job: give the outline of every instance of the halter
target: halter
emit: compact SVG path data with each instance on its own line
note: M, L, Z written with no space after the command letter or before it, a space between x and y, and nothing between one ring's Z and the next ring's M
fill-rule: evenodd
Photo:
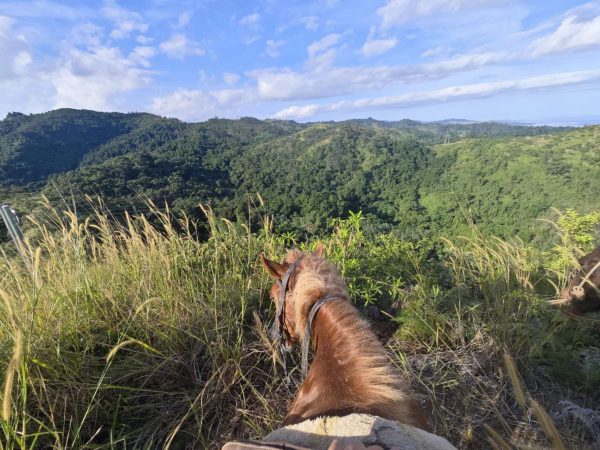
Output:
M309 351L312 327L312 324L317 313L322 306L327 302L333 300L340 299L339 297L332 294L330 294L318 300L312 307L309 314L306 327L305 332L301 346L302 360L301 364L302 370L302 374L303 378L306 378L308 370L308 355Z
M271 338L275 343L283 357L284 369L287 369L285 363L285 353L289 351L285 345L285 338L289 338L291 334L286 330L285 323L286 296L289 286L289 281L298 264L297 260L290 265L281 281L277 281L280 291L279 301L278 306L273 324L269 332ZM301 363L303 379L307 376L308 368L308 356L313 322L318 311L326 302L340 298L334 295L327 295L314 303L310 310L303 339L301 345L302 362Z

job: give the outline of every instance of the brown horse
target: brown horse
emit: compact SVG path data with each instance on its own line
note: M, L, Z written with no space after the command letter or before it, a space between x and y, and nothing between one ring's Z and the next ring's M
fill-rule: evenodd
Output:
M559 298L551 303L562 305L567 313L578 316L584 315L589 312L600 311L600 246L593 251L578 260L578 267L570 276L568 286L560 292Z
M308 344L312 341L314 358L284 421L285 426L321 416L342 416L354 413L367 413L424 429L428 429L425 417L418 403L410 396L407 384L389 360L382 346L366 322L351 303L348 292L335 267L322 257L322 246L314 254L306 254L297 250L291 250L281 264L261 256L262 264L276 280L270 293L276 304L277 315L276 320L284 345L290 348L300 341L305 344L304 354L308 353Z

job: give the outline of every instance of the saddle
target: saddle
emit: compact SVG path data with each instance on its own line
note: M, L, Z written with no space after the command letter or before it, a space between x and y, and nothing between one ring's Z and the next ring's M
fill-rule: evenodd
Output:
M335 439L343 446L359 442L366 446L378 446L383 449L414 450L420 449L427 450L457 450L446 439L418 428L372 415L356 413L340 417L320 417L277 429L266 436L263 441L244 441L228 443L221 450L272 450L279 449L302 450L328 450Z

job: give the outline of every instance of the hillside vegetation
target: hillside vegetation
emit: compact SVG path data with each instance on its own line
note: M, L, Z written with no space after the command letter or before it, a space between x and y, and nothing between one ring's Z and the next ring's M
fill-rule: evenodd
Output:
M585 212L599 208L594 193L599 189L597 126L580 129L517 126L492 123L457 124L358 120L336 123L299 124L291 121L227 120L218 119L192 124L145 114L98 113L89 111L60 110L38 115L11 115L0 123L0 196L31 212L41 192L58 203L73 196L79 208L85 208L84 195L101 196L116 215L127 209L143 212L148 198L159 204L166 203L195 217L201 217L197 204L208 203L220 214L231 219L246 218L248 197L260 192L265 202L265 213L273 214L278 232L294 232L299 237L325 231L330 217L346 217L349 211L362 211L373 229L383 231L394 229L410 238L463 232L471 221L484 231L507 237L517 235L526 240L548 233L537 219L549 217L552 208L573 208Z

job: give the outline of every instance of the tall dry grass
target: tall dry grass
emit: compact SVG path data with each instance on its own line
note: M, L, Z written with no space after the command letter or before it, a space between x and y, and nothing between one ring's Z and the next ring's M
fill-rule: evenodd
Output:
M185 216L176 220L172 214L154 208L149 218L126 216L119 222L99 207L92 216L82 221L71 211L60 213L47 204L43 218L30 218L33 227L28 234L36 237L28 242L25 262L5 253L0 263L0 357L4 379L2 436L0 448L69 448L180 447L184 444L203 448L232 434L250 435L272 427L280 411L268 400L279 387L273 385L274 369L270 355L259 341L251 311L269 310L264 295L267 279L257 267L257 254L263 250L275 255L283 249L266 227L254 233L246 226L218 219L206 208L206 241L200 242L194 237L198 230Z
M406 294L404 310L400 316L401 327L396 339L391 341L390 347L399 365L410 373L413 383L432 412L435 430L460 448L589 448L600 443L600 433L584 426L578 421L554 423L552 416L561 417L560 401L567 400L600 412L600 399L594 386L600 375L600 366L586 374L579 353L596 349L598 333L590 322L579 322L568 319L547 301L555 297L565 280L566 264L560 273L556 268L555 257L558 247L551 253L539 250L518 240L511 242L483 235L474 229L470 236L442 239L441 260L435 272L421 274L419 284Z
M114 218L100 204L92 215L83 219L71 211L60 212L46 203L41 214L29 218L25 260L4 250L0 262L0 374L3 380L0 449L153 448L215 448L228 438L258 438L278 425L297 387L298 373L293 367L288 383L274 358L262 324L269 320L268 280L257 260L260 252L279 258L295 237L273 235L268 218L259 229L218 218L207 208L202 226L152 206L149 215ZM358 306L378 305L383 312L398 316L399 330L387 343L393 362L406 370L431 414L435 431L451 439L459 448L549 447L557 443L575 449L590 443L578 431L552 424L552 405L572 392L559 383L561 370L574 370L573 359L552 359L557 347L590 345L591 326L570 323L545 301L552 295L543 254L520 242L510 243L478 235L436 243L407 243L391 235L367 237L360 230L361 215L352 215L347 221L335 221L333 233L322 237L331 259L340 266ZM539 380L541 366L547 372L556 368L558 375ZM573 387L589 393L589 385L576 378ZM315 243L299 244L306 249Z

